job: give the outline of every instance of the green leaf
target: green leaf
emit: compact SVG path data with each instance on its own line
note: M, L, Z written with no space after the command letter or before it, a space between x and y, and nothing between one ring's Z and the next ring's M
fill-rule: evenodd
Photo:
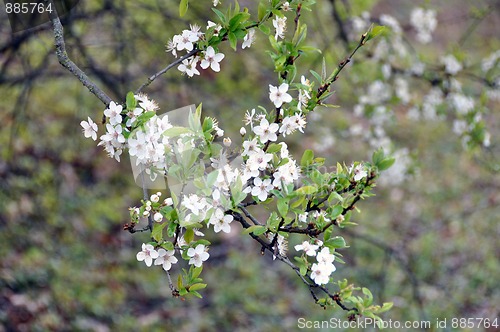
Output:
M337 218L343 211L343 207L341 205L337 205L331 210L330 214L330 218L333 219Z
M189 291L191 292L206 288L207 284L201 283L196 283L194 284L189 287Z
M325 241L324 245L328 247L328 248L335 249L345 248L346 247L346 243L344 238L340 236L336 236L336 237L331 238L326 241Z
M179 136L183 134L190 133L191 131L191 130L185 127L173 127L168 129L162 134L169 137L174 137Z
M384 153L383 148L378 148L380 149L375 150L372 155L372 161L374 165L378 165L384 158Z
M188 9L189 5L189 0L181 0L179 7L179 13L180 17L183 17L186 13Z
M390 157L385 159L384 160L377 164L377 168L381 171L385 170L389 168L394 164L396 158Z
M300 188L295 191L296 193L306 195L313 194L317 192L317 187L313 186L305 186Z
M212 12L213 10L217 16L218 16L220 21L222 24L222 25L226 26L227 24L227 20L224 14L220 11L214 8L212 8Z
M372 304L373 300L373 296L371 292L368 288L364 288L363 286L362 291L363 293L366 297L364 301L364 303L365 307L370 306Z
M365 41L368 41L380 35L386 31L386 26L372 25L368 31L366 36Z
M236 30L241 24L242 23L246 21L250 18L250 14L249 13L241 12L237 14L229 21L229 30L232 31Z
M127 93L126 98L126 104L127 110L131 111L135 109L137 104L137 102L135 98L134 93L131 91Z
M179 273L177 281L177 285L178 289L182 289L183 288L183 284L182 277Z
M203 298L201 294L199 292L195 291L192 291L189 293L199 298Z
M266 232L267 230L268 229L264 226L260 225L253 225L243 231L242 233L244 234L248 234L253 233L253 234L258 236Z
M287 214L289 209L289 199L285 198L282 198L277 201L277 205L278 211L283 218L286 217Z
M259 28L265 35L269 35L270 33L270 29L267 25L261 24L260 26L259 24Z
M185 233L184 238L188 244L194 240L194 230L192 228L188 228L190 229L187 229Z
M301 166L304 167L311 165L314 157L314 153L312 150L308 149L306 150L305 150L301 159Z
M153 230L151 235L154 240L159 243L160 242L163 240L163 230L167 224L168 223L155 223L153 226Z
M261 0L258 6L258 20L261 21L263 21L262 20L268 12L268 1L266 0Z
M381 313L385 312L389 310L393 307L393 302L385 302L387 303L383 303L382 308L376 311L377 313Z
M232 32L229 32L228 35L229 40L231 48L236 51L237 45L237 39L236 35Z
M267 153L271 153L273 154L277 152L281 151L282 147L280 144L273 143L268 146Z
M177 227L177 224L173 223L175 222L170 222L168 225L167 231L167 235L170 237L172 237L176 234L175 233Z
M192 277L193 279L198 277L201 273L203 269L203 266L199 266L201 267L196 267L192 268Z

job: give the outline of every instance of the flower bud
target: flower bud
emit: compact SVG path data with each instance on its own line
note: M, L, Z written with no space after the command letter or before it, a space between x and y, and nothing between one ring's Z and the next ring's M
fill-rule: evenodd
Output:
M153 219L157 222L161 222L163 220L163 216L160 212L156 212L153 217Z

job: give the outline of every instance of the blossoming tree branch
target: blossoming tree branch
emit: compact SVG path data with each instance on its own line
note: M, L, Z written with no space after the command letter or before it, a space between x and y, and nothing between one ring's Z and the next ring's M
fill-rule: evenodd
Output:
M340 251L348 247L341 234L344 227L356 225L350 220L360 200L371 196L377 176L394 163L394 159L385 155L382 149L375 151L370 162L355 162L349 165L338 163L333 172L321 172L325 159L316 156L312 150L306 150L299 159L291 155L285 141L287 136L304 132L308 115L319 106L327 106L326 99L332 94L331 87L359 49L384 30L383 26L373 26L360 35L358 45L328 74L325 65L319 73L310 69L310 77L297 75L301 53L315 51L306 44L307 28L300 18L305 11L314 10L314 0L261 0L255 15L235 2L223 10L217 1L211 1L214 18L201 27L195 24L173 36L167 43L167 50L176 60L150 77L144 84L121 101L113 101L103 92L67 57L61 24L56 14L52 18L58 60L107 106L104 112L105 133L101 135L99 143L111 157L119 161L123 151L128 151L142 171L141 177L165 177L179 184L181 189L167 197L161 192L150 194L144 185L144 198L139 206L130 208L131 221L123 227L132 233L151 232L135 257L148 267L157 266L166 272L168 282L174 296L201 296L199 291L206 287L201 276L203 266L210 263L210 242L205 239L203 232L228 233L239 226L260 245L262 254L266 252L289 266L309 290L315 302L326 308L338 307L346 311L351 320L361 315L379 319L378 314L390 309L393 304L374 305L371 292L335 278L335 271L343 261ZM269 84L269 102L246 112L239 132L245 140L240 148L231 147L232 143L214 118L201 116L201 104L189 114L189 126L179 126L170 121L168 114L159 117L157 104L142 91L168 70L177 69L180 74L193 78L203 70L224 73L225 57L221 50L226 42L234 50L251 48L256 37L269 40L269 52L277 76ZM81 123L85 137L97 140L98 124L89 118ZM288 249L288 241L292 233L301 238L300 244ZM181 17L188 11L189 2L182 0L179 7ZM255 209L262 218L258 218L251 211Z

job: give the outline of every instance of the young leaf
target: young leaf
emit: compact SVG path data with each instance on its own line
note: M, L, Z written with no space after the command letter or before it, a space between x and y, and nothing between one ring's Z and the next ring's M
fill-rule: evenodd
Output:
M127 93L126 98L126 104L127 110L131 111L135 109L137 104L137 102L135 98L134 93L131 91Z
M304 167L311 165L314 157L314 153L312 150L308 149L306 151L305 150L301 159L301 166Z
M179 13L180 17L183 17L186 13L188 9L189 5L189 0L181 0L179 7Z

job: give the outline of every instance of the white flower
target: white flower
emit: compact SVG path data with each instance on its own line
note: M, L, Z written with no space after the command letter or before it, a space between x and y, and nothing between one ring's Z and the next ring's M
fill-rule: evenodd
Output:
M302 84L308 87L308 89L306 90L301 88L299 89L299 93L298 100L299 102L297 106L300 111L302 106L306 106L311 97L309 92L311 88L311 84L309 80L304 77L306 76L302 75L301 78L301 84Z
M213 5L214 7L218 5L220 1L221 0L213 0Z
M149 267L152 265L152 261L158 257L158 253L151 244L147 244L143 243L142 245L142 249L143 250L138 253L137 253L136 257L138 261L144 261L147 266Z
M335 271L335 266L332 264L318 264L314 263L311 268L312 274L311 272L311 277L317 285L321 285L326 284L329 282L329 277L331 273Z
M252 45L255 40L255 29L253 28L249 30L248 29L246 36L245 34L244 40L242 44L242 49L248 48Z
M186 74L190 77L192 77L195 75L200 75L200 73L197 69L196 66L198 61L198 57L191 57L193 58L183 60L181 64L178 66L178 70Z
M203 261L205 261L209 258L209 254L205 251L205 247L203 244L199 244L194 248L189 248L187 252L187 255L192 258L188 261L190 265L195 265L195 267L199 267L202 265Z
M293 8L291 8L289 3L287 0L282 6L281 10L282 9L284 11L289 11Z
M152 196L151 194L150 201L155 203L159 202L159 196L161 196L157 194L153 194Z
M106 134L101 136L100 138L102 141L116 143L116 142L120 143L124 143L125 142L125 138L122 133L123 128L119 123L115 126L114 126L110 124L106 124L107 133Z
M177 49L177 43L173 40L168 40L167 43L166 48L166 52L171 52L177 59L177 52L176 47Z
M173 37L173 41L176 43L178 52L179 51L184 50L184 49L188 51L192 51L194 47L193 43L199 40L198 34L190 30L184 30L181 35L177 35Z
M173 255L175 255L175 251L174 250L170 250L168 251L162 248L161 247L158 251L158 257L155 261L154 265L162 265L162 266L165 271L169 271L171 269L172 265L178 262L178 259Z
M243 136L246 134L246 129L243 127L241 127L240 130L240 135Z
M219 33L222 28L222 26L211 21L208 21L207 24L207 30L211 28L212 27L214 27L214 36L218 36Z
M250 111L247 110L244 116L244 120L243 121L245 125L249 125L250 124L253 129L253 122L255 114L255 109L253 109Z
M251 192L252 196L256 196L258 197L260 201L264 201L267 199L268 193L269 191L273 189L273 187L270 179L266 179L263 181L258 177L254 179L254 187L253 187Z
M214 232L218 234L221 230L225 233L230 233L231 229L230 228L230 224L233 220L235 218L231 215L224 215L223 211L220 209L216 209L212 215L209 221L209 224L213 224L214 226Z
M252 170L264 170L267 168L268 164L272 159L273 158L272 154L264 152L264 151L260 149L255 153L253 153L247 161L247 163Z
M316 256L316 251L319 247L318 245L314 245L307 241L305 241L300 245L296 245L295 248L296 251L304 251L307 256Z
M419 7L413 9L411 13L410 22L413 27L417 32L417 40L422 43L425 44L429 43L432 39L432 33L435 29L437 25L436 12L430 9L428 10Z
M173 200L170 196L168 199L167 197L164 201L164 204L168 206L174 205L173 204Z
M307 222L308 212L304 212L304 213L298 215L298 221L301 222L305 223Z
M215 53L215 51L212 46L209 46L205 52L204 53L204 57L200 64L200 65L203 69L207 69L210 66L213 71L218 72L220 71L220 67L219 63L226 56L222 53Z
M156 101L148 99L149 98L145 97L140 101L139 102L139 106L146 111L155 111L159 109L159 107Z
M327 247L323 247L323 249L319 252L317 253L316 260L321 264L331 264L334 262L335 258L335 256L334 255L330 253L330 249Z
M367 176L367 172L361 164L360 164L355 167L351 166L349 170L349 172L353 174L354 176L354 180L357 181L358 181Z
M114 125L118 124L122 122L122 118L121 114L122 110L122 106L121 105L117 105L114 101L111 101L110 105L108 107L104 112L104 115L109 118L110 124Z
M441 57L441 61L444 65L445 67L445 72L452 75L455 75L464 68L462 66L460 63L454 56L450 54L442 58Z
M275 107L277 108L281 107L283 103L288 103L292 101L292 97L287 92L289 87L287 83L283 83L278 87L277 87L270 85L269 86L270 91L269 96L270 100L274 103Z
M276 30L275 38L277 41L278 37L280 38L284 38L284 34L286 30L286 22L287 18L285 17L278 17L278 16L273 19L273 25Z
M195 194L191 194L188 196L184 196L184 199L181 204L185 207L190 210L196 215L200 215L200 212L205 208L206 204L206 200L203 198L201 198Z
M253 140L249 141L243 141L243 152L240 154L243 156L250 156L257 152L259 149L258 145L257 140L255 137Z
M500 58L500 50L497 50L491 54L486 58L482 60L481 65L481 69L485 72L487 72L493 68L494 68Z
M276 123L269 124L268 120L264 118L265 119L262 119L259 126L255 126L253 130L255 134L259 136L262 143L266 143L268 141L275 141L277 140L277 136L276 131L278 131L279 127L280 126Z
M232 142L230 138L229 137L225 137L223 140L223 142L224 146L229 147L231 146Z
M97 132L98 128L96 123L94 123L90 117L88 117L88 121L81 121L80 125L82 126L85 138L89 138L91 137L95 142L97 138Z
M163 220L163 216L160 212L156 212L153 217L153 219L157 222L161 222Z

